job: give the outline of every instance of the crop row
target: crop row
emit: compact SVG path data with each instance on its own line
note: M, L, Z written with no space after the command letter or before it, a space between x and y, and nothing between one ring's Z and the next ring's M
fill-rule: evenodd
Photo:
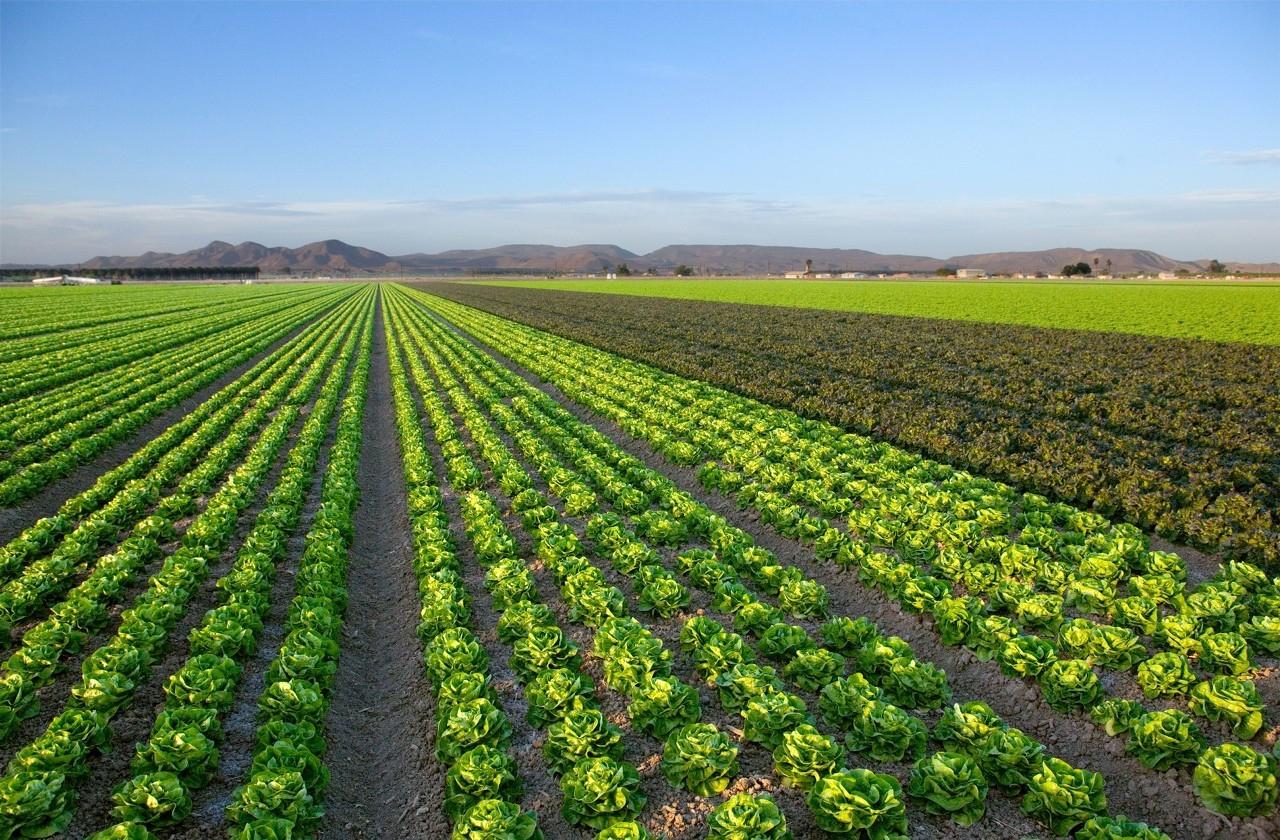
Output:
M654 537L665 542L670 534L713 530L725 555L705 549L686 552L681 559L683 570L716 592L713 607L735 602L735 609L754 602L756 627L764 634L763 648L771 641L782 643L769 649L773 655L790 662L783 674L811 692L843 670L844 659L840 654L814 646L803 629L782 623L782 610L759 603L735 580L739 570L745 574L750 565L741 565L743 555L754 560L761 568L774 570L764 576L774 585L774 594L785 591L780 603L802 617L825 612L825 595L820 585L799 575L795 568L785 571L771 562L769 553L752 545L748 537L694 502L655 473L629 462L615 448L607 454L627 465L634 474L645 475L649 491L631 483L577 441L579 460L596 468L592 479L577 476L548 450L542 440L574 440L544 417L542 429L522 428L514 413L504 410L499 396L459 365L451 373L440 370L438 359L433 368L474 436L479 436L481 452L497 452L489 458L493 472L505 485L504 492L514 492L513 507L530 526L549 531L551 539L577 548L575 534L556 533L559 526L538 523L554 522L555 510L540 503L536 491L521 490L518 478L522 473L485 430L486 422L462 396L451 374L456 373L496 417L505 418L507 430L556 490L565 509L584 513L594 509L597 502L592 485L602 489L604 496L631 509ZM739 692L737 705L728 707L744 716L747 736L774 751L778 772L792 784L802 775L792 768L796 754L809 754L813 749L830 754L829 738L813 730L802 699L782 691L780 682L770 691L775 675L772 668L763 669L754 664L754 655L738 636L736 644L727 636L694 654L700 673L713 684L722 679L722 698ZM689 602L687 594L650 548L622 527L618 519L595 517L588 528L612 547L605 554L610 564L633 579L638 607L662 617L674 616ZM878 696L862 696L850 688L852 677L841 681L843 703L851 709L856 699L876 712L868 716L860 738L850 731L849 742L852 752L898 749L897 760L920 749L915 790L922 791L935 783L939 764L961 760L951 754L923 757L924 729L913 717L879 698L879 689L870 687L859 671L854 676ZM947 697L944 674L888 643L882 646L883 672L867 667L865 674L897 692L895 698L937 706ZM556 569L564 600L571 605L571 615L587 616L586 621L609 622L626 614L620 591L604 586L597 570L588 571L579 560L569 566L564 576ZM810 797L810 806L821 825L835 831L853 831L855 825L838 826L832 814L842 811L841 798L870 793L896 796L899 803L905 800L894 779L865 771L837 777ZM1093 805L1074 822L1062 823L1071 827L1097 816L1093 828L1099 831L1111 824L1116 832L1127 822L1105 820L1100 778L1061 763L1046 776L1047 784L1072 784L1068 780L1098 789ZM664 685L665 709L663 719L697 721L696 694L692 698L692 714L688 719L688 693ZM1034 762L1036 744L1015 731L1009 736L1001 726L1001 737L1027 750L1025 761ZM684 520L661 508L638 513L650 506L650 494L660 487L659 497L685 514ZM894 734L886 721L909 719L901 745L894 744ZM419 346L432 359L448 340L438 331L431 337L440 347ZM1029 810L1045 809L1046 821L1052 823L1052 808L1063 808L1063 796L1055 803L1031 806ZM809 646L788 648L787 631L798 632ZM965 801L964 807L980 816L983 796ZM534 399L526 394L512 400L531 412ZM521 579L511 572L499 578L503 587ZM935 699L913 699L908 684ZM464 482L471 471L461 463L454 471ZM561 559L553 550L546 558L554 569ZM886 817L881 829L895 825L898 817ZM579 432L599 444L601 436ZM430 325L419 321L418 328L432 332ZM748 698L753 691L763 692L764 698ZM537 541L541 558L546 543ZM729 565L736 556L739 569ZM606 678L611 664L605 658ZM838 760L828 771L840 769ZM1038 803L1046 797L1028 797ZM905 829L905 812L899 814ZM561 423L568 416L561 409ZM508 381L507 390L516 387ZM690 624L696 629L698 618ZM848 718L836 718L847 724Z
M236 658L254 650L254 611L264 611L273 567L300 512L319 451L346 380L345 371L358 347L366 364L373 295L366 292L335 329L327 329L320 357L311 359L309 372L295 383L239 467L227 477L183 533L179 543L121 618L114 636L84 659L82 680L71 688L68 704L39 737L17 752L0 783L0 812L26 837L63 829L73 819L76 783L87 774L91 754L108 746L110 722L148 681L174 630L234 536L239 523L317 389L320 393L292 444L274 488L229 571L218 580L215 589L224 599L189 636L187 660L164 681L165 709L156 722L151 739L137 747L132 777L115 790L116 816L129 823L160 825L181 818L190 807L187 790L197 788L217 761L218 716L227 711L242 670ZM330 469L343 477L326 483L322 509L312 524L307 553L329 560L335 556L334 537L349 539L349 509L344 530L340 500L351 502L354 455L358 448L364 380L355 375L343 410L344 423L330 454ZM146 836L116 827L102 836ZM90 614L84 632L97 629ZM299 570L299 587L308 576Z
M870 315L609 296L457 284L432 287L436 293L609 350L927 453L933 457L1128 521L1172 539L1274 567L1280 560L1275 512L1280 505L1280 403L1272 385L1280 375L1280 353L1275 348Z
M55 515L39 519L0 550L0 581L10 580L32 562L54 550L70 551L78 562L84 562L96 548L109 542L130 519L139 517L178 478L189 473L206 449L218 441L238 416L303 354L314 352L322 335L338 323L349 303L330 312L210 398L114 468L103 474L92 486L63 503Z
M349 296L350 290L343 290L287 307L282 311L205 339L188 351L156 349L152 352L179 357L172 366L160 363L151 374L144 370L132 372L130 365L47 394L50 414L26 427L18 419L12 429L32 428L30 440L21 431L8 442L15 447L0 465L0 504L12 504L28 497L114 444L127 440L148 421L253 356L300 325ZM98 394L111 391L117 398L95 411L84 412ZM116 389L116 380L129 383L129 389Z
M1006 636L995 644L1007 672L1021 676L1038 676L1048 698L1063 708L1084 704L1112 731L1132 731L1130 746L1140 759L1160 768L1188 761L1198 764L1196 779L1209 805L1234 814L1254 814L1274 806L1273 759L1251 749L1230 744L1206 750L1203 738L1184 713L1166 709L1148 711L1132 701L1100 702L1100 680L1089 668L1130 631L1105 624L1072 625L1075 637L1088 630L1085 650L1064 650L1083 658L1057 660L1042 638L1018 634L1016 625L1002 615L985 615L985 608L964 597L952 597L947 583L869 545L794 506L763 505L764 520L790 536L813 541L819 554L862 569L864 580L882 585L912 611L939 614L944 642L978 644L994 623ZM610 364L597 353L571 375L555 367L573 367L574 355L568 342L551 343L520 328L518 342L490 328L494 319L459 317L456 308L449 315L598 412L619 420L632 433L655 441L661 449L689 464L698 461L696 445L667 436L666 430L686 423L685 431L695 426L694 412L712 426L726 411L716 409L703 394L693 410L664 401L666 394L680 391L672 377L638 391L611 376ZM1266 604L1275 585L1243 564L1232 564L1220 580L1209 582L1180 600L1181 611L1162 617L1173 629L1188 619L1188 606L1198 620L1225 621L1220 605L1224 591L1233 593L1237 611ZM1240 738L1257 732L1264 712L1251 683L1229 673L1198 683L1193 690L1189 707L1210 720L1225 719L1234 725ZM1166 670L1189 664L1171 653L1139 668L1139 683L1157 693L1170 691ZM741 440L749 424L783 434L778 420L734 407L744 427L715 430L723 441ZM1263 642L1274 625L1266 613L1253 615L1247 623ZM805 438L783 439L781 444L801 461ZM840 464L836 452L810 458L809 464ZM1234 765L1222 774L1211 771L1226 756ZM627 393L628 415L620 413L614 402ZM1168 563L1175 556L1157 554L1154 559ZM1112 539L1131 538L1132 534L1123 530ZM760 501L749 493L739 503ZM1230 640L1209 636L1209 644ZM895 521L883 513L878 521ZM715 473L704 468L703 479Z

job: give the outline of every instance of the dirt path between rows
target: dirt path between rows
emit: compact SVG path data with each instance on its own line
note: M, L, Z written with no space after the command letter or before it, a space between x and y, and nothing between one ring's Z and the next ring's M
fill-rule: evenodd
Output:
M924 618L908 613L881 592L863 586L852 573L816 559L811 548L779 536L748 512L741 511L726 497L711 494L697 482L694 470L668 463L645 442L631 437L611 420L596 415L563 394L554 384L544 381L470 333L431 313L439 322L560 403L582 421L598 429L628 453L670 478L677 486L754 537L759 544L829 588L835 614L870 617L884 631L907 640L920 658L945 669L957 697L981 697L1006 721L1046 744L1049 752L1076 766L1102 772L1107 780L1107 794L1111 811L1156 824L1177 840L1200 838L1227 840L1280 837L1280 813L1254 820L1228 819L1204 809L1191 787L1189 770L1155 773L1124 753L1124 740L1106 735L1081 714L1064 716L1046 706L1036 686L1004 676L994 662L980 662L967 650L943 645L934 629Z
M434 730L432 699L423 670L416 630L419 608L412 559L411 533L395 421L380 298L376 314L358 481L360 489L348 582L349 598L332 705L327 724L329 786L326 795L326 815L318 835L321 840L383 840L387 838L446 838L450 833L440 805L444 774L430 751Z

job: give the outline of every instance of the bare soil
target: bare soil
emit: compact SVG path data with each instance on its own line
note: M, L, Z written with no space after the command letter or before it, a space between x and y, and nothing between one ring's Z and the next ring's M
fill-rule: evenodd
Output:
M348 580L349 597L334 696L327 724L329 787L325 796L327 814L319 835L324 840L375 840L379 838L443 838L449 835L442 809L443 773L433 756L434 704L425 676L416 631L419 607L412 562L411 535L390 384L386 341L379 302L375 322L359 475L360 493Z

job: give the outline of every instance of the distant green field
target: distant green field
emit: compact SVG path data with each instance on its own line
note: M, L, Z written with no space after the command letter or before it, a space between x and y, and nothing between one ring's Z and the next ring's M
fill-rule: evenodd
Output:
M927 317L1275 345L1280 345L1280 284L1202 284L1113 283L748 280L645 280L483 281L492 284L595 293L607 293Z

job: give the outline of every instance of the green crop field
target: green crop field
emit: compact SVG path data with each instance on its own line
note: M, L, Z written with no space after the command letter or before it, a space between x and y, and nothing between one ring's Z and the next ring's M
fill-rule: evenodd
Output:
M1280 343L1280 284L1212 284L1098 283L907 281L815 281L730 279L726 280L487 281L497 285L846 311L1053 327L1275 345Z

